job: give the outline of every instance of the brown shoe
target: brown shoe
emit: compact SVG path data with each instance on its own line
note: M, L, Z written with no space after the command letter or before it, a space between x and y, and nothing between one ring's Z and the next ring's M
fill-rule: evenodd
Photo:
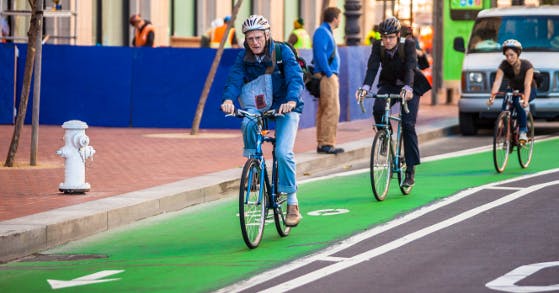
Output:
M285 221L285 225L290 227L294 227L298 225L298 224L302 218L302 217L299 211L298 205L288 205L287 208L287 215Z

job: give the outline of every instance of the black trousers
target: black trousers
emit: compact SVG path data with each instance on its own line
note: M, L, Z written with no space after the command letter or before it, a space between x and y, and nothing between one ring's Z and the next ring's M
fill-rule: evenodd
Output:
M420 158L417 135L415 127L416 123L420 97L415 92L413 98L407 102L409 113L403 112L401 117L402 121L402 135L404 142L404 153L407 166L410 167L420 164ZM375 99L373 109L373 115L376 123L381 125L386 103L386 99ZM394 89L379 88L378 94L392 93L393 94L399 94L399 90L394 91ZM391 106L398 101L396 100L391 100Z

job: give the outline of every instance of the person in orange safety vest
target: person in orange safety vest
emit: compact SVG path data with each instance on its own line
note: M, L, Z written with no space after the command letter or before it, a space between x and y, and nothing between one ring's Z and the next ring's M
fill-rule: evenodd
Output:
M132 41L132 46L137 47L154 47L154 40L155 36L154 27L149 20L142 19L139 14L135 14L130 17L130 24L135 27L135 35Z
M227 28L227 25L230 19L230 16L226 16L223 20L224 23L212 28L209 34L209 44L211 48L218 48L222 39L223 39ZM239 48L238 43L234 26L232 25L224 45L224 48Z

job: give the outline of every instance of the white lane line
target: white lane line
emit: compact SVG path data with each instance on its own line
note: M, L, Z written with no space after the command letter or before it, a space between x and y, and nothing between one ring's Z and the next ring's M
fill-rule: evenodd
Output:
M467 211L448 219L404 236L386 244L342 261L314 271L291 280L277 285L260 292L285 292L302 286L333 274L337 272L369 260L375 257L391 251L416 240L433 233L461 222L482 213L522 197L540 189L553 185L559 184L559 180L554 181L532 186L503 197L496 200Z
M337 262L348 260L347 259L349 258L341 257L326 256L318 260L322 261Z
M494 187L489 187L485 189L498 190L520 190L524 188L519 187L514 187L498 186L492 186Z
M264 272L251 278L221 289L215 292L238 292L273 279L280 275L307 265L315 261L327 258L336 253L369 238L416 219L428 213L453 203L471 195L483 189L492 187L496 185L504 184L544 175L556 172L559 172L559 168L548 170L533 174L522 176L488 184L483 186L467 189L456 194L442 199L432 204L420 208L384 224L375 227L353 236L316 253L300 259L296 260L278 268Z

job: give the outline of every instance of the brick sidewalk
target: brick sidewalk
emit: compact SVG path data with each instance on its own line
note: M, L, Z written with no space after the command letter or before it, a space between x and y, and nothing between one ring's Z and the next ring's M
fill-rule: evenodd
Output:
M63 136L65 131L59 126L40 126L39 138L38 166L30 167L29 162L31 127L26 124L22 134L16 159L17 168L0 167L0 221L11 219L143 189L219 171L242 167L244 159L241 155L242 144L240 130L201 130L199 135L191 137L189 129L158 129L90 127L85 132L90 138L90 144L96 151L93 161L88 161L86 171L86 181L91 184L91 191L83 195L66 195L58 191L58 185L64 181L64 159L57 156L55 152L64 145ZM427 103L428 99L423 98L418 120L418 127L435 127L441 120L457 118L457 105L444 105L432 106ZM338 132L338 144L345 143L372 137L371 123L369 119L341 123ZM295 153L313 152L316 147L315 128L299 129L295 149ZM13 130L13 125L0 125L0 157L2 166L5 161Z

